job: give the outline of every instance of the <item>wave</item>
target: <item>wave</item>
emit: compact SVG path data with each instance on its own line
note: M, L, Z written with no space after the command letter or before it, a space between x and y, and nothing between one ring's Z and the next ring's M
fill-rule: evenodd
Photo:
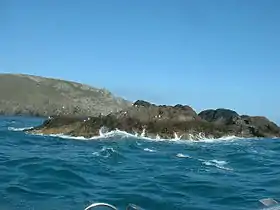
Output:
M230 168L224 166L228 164L226 161L218 160L213 159L215 160L203 161L202 163L207 166L213 166L217 168L229 171L234 171L232 170L234 169Z
M58 134L50 134L34 133L31 135L49 136L53 137L57 137L65 139L82 140L102 140L109 139L117 137L122 138L130 138L146 140L151 141L164 141L182 143L196 142L211 143L223 142L228 141L228 142L232 141L248 139L257 139L259 140L261 138L246 138L235 136L225 136L218 138L209 138L203 133L199 133L195 135L191 134L189 134L189 139L184 139L175 132L174 133L174 138L170 138L170 139L163 138L158 134L154 137L150 137L146 136L146 132L144 128L141 134L135 133L134 134L124 131L117 129L110 131L106 132L106 128L102 127L99 131L99 135L88 138L81 136L71 136L63 134L64 133ZM29 129L34 127L18 128L10 127L7 129L14 131L24 131L25 129Z
M217 168L229 171L233 171L233 169L228 167L224 167L229 163L227 161L221 160L215 160L217 159L210 160L206 160L193 157L190 156L185 154L179 153L176 156L176 157L181 158L189 158L194 159L202 163L203 165L208 166L213 166Z
M110 147L103 146L101 149L101 150L94 152L91 154L97 157L100 157L107 158L113 155L114 153L117 154L117 152L114 148Z
M144 151L151 152L155 152L157 151L152 149L146 148L145 147Z
M20 128L12 127L8 127L8 130L11 131L24 131L25 130L35 128L33 127L24 127Z
M185 155L181 153L179 153L175 156L181 158L192 158L188 155Z
M176 134L178 133L174 133L174 138L168 139L162 138L157 134L155 138L145 136L145 128L143 131L140 135L136 133L134 134L123 131L118 129L104 133L103 134L102 129L99 130L99 135L88 138L81 136L71 136L63 134L64 133L58 134L50 134L46 136L58 137L67 139L86 140L91 140L106 139L115 137L128 138L132 138L148 140L155 141L162 141L183 142L211 142L219 140L231 140L242 139L242 138L235 136L227 136L219 138L206 138L205 135L201 134L200 133L199 137L192 135L193 138L187 139L183 139ZM44 134L33 134L36 135L46 135Z

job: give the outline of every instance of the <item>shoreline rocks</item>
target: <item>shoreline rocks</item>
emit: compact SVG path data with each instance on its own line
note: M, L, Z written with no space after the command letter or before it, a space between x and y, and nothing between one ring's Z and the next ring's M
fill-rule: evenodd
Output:
M154 138L158 137L166 139L180 138L183 139L194 139L199 140L199 138L218 138L226 136L233 136L249 138L250 137L280 137L280 128L274 123L264 117L248 116L241 116L234 111L227 109L206 110L197 114L190 106L178 105L172 106L152 104L146 101L138 100L132 106L117 112L113 112L107 115L92 116L86 117L79 117L66 115L62 116L54 116L47 120L41 126L26 130L26 132L48 134L62 134L72 136L81 136L88 138L99 135L100 128L107 131L119 129L132 134L136 134L140 135L145 133L146 137Z

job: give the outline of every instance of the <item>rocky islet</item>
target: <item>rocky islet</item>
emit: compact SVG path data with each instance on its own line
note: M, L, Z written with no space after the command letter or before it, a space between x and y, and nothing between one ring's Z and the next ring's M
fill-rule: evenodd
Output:
M197 114L190 106L178 104L174 106L160 105L156 105L142 100L138 100L131 106L120 111L109 113L108 115L90 116L86 116L80 117L67 115L53 116L48 119L40 126L27 130L26 132L48 134L62 134L72 136L82 136L88 138L99 135L100 129L111 131L118 129L133 134L143 135L152 138L159 138L169 139L173 138L190 139L198 140L202 138L218 138L226 136L234 136L247 138L254 137L280 137L280 128L274 123L265 117L255 116L240 115L235 111L227 109L206 110Z

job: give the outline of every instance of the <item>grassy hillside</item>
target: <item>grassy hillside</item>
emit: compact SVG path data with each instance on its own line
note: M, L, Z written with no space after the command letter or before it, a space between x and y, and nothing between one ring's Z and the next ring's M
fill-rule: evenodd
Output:
M101 113L105 115L112 111L117 111L130 105L131 103L121 98L115 96L105 89L99 89L78 83L61 80L21 74L0 74L0 114L13 115L25 115L46 116L60 114L83 115L96 115Z

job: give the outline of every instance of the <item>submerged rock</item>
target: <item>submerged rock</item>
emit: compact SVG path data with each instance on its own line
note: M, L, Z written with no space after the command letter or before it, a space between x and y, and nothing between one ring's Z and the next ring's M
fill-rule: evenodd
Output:
M206 110L198 114L189 106L180 105L180 104L174 106L158 105L152 104L146 101L138 100L130 107L121 111L111 113L105 116L103 115L89 117L54 116L47 120L40 126L27 130L27 132L49 134L62 134L73 136L83 136L88 138L117 129L125 131L129 133L136 134L153 138L171 138L194 139L198 140L202 138L219 138L225 136L254 137L280 137L280 128L274 123L263 117L239 116L235 111L224 109L210 110Z

